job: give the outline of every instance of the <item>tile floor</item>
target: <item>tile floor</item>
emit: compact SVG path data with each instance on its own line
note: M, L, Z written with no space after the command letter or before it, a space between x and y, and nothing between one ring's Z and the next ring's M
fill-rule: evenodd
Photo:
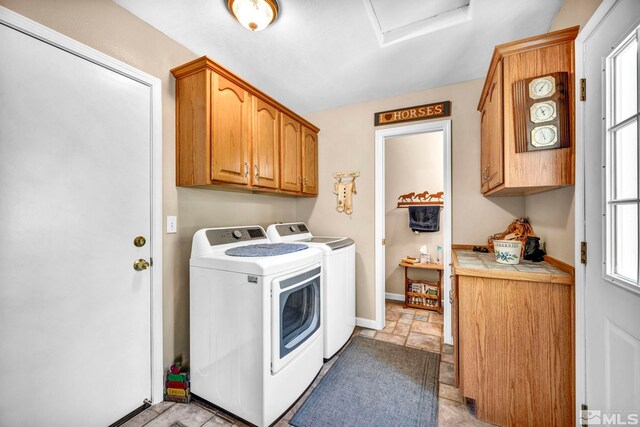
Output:
M402 302L386 300L386 326L381 332L357 327L353 334L392 343L439 353L441 354L439 394L438 426L488 426L470 415L458 389L454 387L453 347L442 343L442 334L443 316L431 311L403 308ZM224 412L195 402L189 405L162 402L146 410L124 424L125 427L216 427L245 426L247 425ZM276 423L274 427L284 427L289 426L288 422L331 367L340 356L341 352L324 364L318 376L307 392L295 403L291 410Z

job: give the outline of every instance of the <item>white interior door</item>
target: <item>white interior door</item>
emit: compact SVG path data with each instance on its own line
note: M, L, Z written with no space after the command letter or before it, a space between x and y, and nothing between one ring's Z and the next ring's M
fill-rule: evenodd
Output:
M585 272L586 399L590 412L590 424L620 423L633 420L627 416L637 417L640 410L640 288L638 284L638 91L638 58L637 27L640 22L640 2L636 0L607 1L604 5L612 9L584 42L582 54L587 85L587 99L584 104L585 178L585 234L588 247L588 260Z
M151 398L151 270L134 271L134 260L151 258L151 133L151 87L139 81L9 27L0 24L0 245L0 358L3 368L3 385L0 389L0 426L102 426L110 424L143 404L143 400ZM134 245L135 236L144 236L148 242L140 248Z

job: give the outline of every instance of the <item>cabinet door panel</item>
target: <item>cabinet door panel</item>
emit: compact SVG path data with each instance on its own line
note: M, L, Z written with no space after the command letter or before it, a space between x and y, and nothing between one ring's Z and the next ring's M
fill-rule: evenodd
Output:
M212 114L211 122L212 130L211 153L211 179L215 181L221 181L225 182L247 184L249 172L248 155L250 137L251 97L249 93L239 86L219 75L212 73L213 78Z
M280 188L283 190L301 192L301 125L296 121L285 114L281 114L281 121L281 184Z
M303 193L310 194L318 194L318 152L318 147L317 134L313 132L305 127L303 127L302 134L302 169Z
M259 98L254 98L254 126L252 152L252 185L255 186L277 189L279 184L278 169L279 171L280 131L279 127L280 121L278 112L275 107Z
M489 183L488 181L489 190L494 188L503 183L504 179L503 175L504 171L503 162L504 151L503 144L503 98L502 83L503 79L502 70L502 64L499 64L496 70L492 84L492 90L489 95L490 101L490 118L488 124L490 129L488 163L489 168L488 173Z
M490 107L487 100L481 114L481 186L481 192L485 193L490 190L489 184L490 154L491 147L490 140L490 126L488 123L490 119L490 114L487 112Z

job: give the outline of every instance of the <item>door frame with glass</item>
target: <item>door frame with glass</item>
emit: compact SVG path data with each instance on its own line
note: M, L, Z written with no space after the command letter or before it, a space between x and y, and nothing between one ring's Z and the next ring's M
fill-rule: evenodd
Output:
M581 425L582 405L588 403L587 382L587 375L605 375L601 372L588 372L587 359L587 281L587 264L582 263L581 245L587 241L587 191L603 191L608 183L605 173L612 173L603 166L601 189L587 188L586 181L587 169L586 144L588 119L585 103L576 98L576 171L575 206L575 267L576 280L575 285L575 394L576 398L575 407L577 424ZM581 79L587 75L586 56L587 45L613 11L624 0L604 0L580 33L575 42L576 84L575 89L577 94L581 92ZM602 220L597 224L589 224L590 229L596 227L602 230L602 248L606 243L607 229L610 219L608 212L609 199L602 198ZM586 91L587 99L608 82L603 72L601 82L586 83ZM590 255L587 247L587 263L600 263L604 266L610 267L604 256L602 260ZM602 105L602 120L608 124L609 110L606 105ZM615 280L605 272L602 279L614 284ZM607 140L608 129L602 131L602 139ZM603 147L602 156L607 155L607 149ZM602 63L602 72L607 68L607 64ZM607 408L588 408L592 409L609 409ZM605 254L610 252L603 250Z
M163 355L162 281L163 264L162 259L162 135L161 80L124 63L12 11L0 5L0 24L8 27L81 58L148 86L151 95L149 100L151 145L151 192L145 196L151 199L151 235L149 241L152 259L150 298L151 303L150 334L149 338L151 353L151 387L149 391L151 403L160 403L163 399L164 382Z

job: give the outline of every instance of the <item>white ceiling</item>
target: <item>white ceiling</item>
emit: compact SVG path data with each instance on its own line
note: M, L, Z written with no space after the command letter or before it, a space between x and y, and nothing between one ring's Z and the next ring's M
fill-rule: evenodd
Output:
M113 0L198 55L207 55L293 110L301 114L485 77L494 45L546 32L564 0L472 0L468 8L471 19L433 27L425 33L425 29L386 46L381 46L380 31L382 26L388 31L435 19L432 15L446 16L451 5L464 6L463 0L279 0L280 12L276 21L264 31L253 33L240 26L226 9L227 0ZM371 7L380 14L377 30L371 15Z

